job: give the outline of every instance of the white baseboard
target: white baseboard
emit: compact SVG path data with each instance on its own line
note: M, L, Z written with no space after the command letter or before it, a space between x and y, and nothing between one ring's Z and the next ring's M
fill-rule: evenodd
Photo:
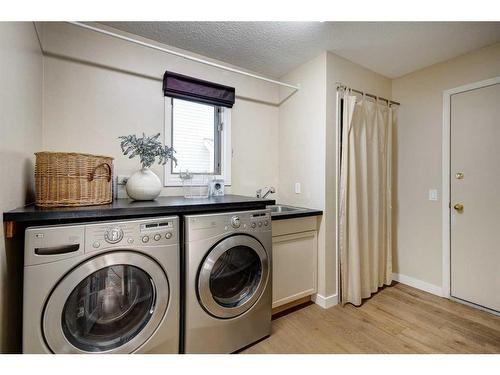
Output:
M444 296L443 291L441 286L434 285L421 280L417 279L404 275L393 273L393 280L397 281L401 283L424 291L438 296L443 297Z
M438 296L442 297L444 296L443 292L442 287L417 279L404 275L393 273L393 280L401 283L424 291ZM321 307L327 309L336 305L339 303L338 298L338 294L334 294L326 297L319 294L316 294L311 296L312 301Z
M316 303L316 304L325 309L327 309L334 306L338 304L338 294L331 295L326 297L319 294L316 294L311 297L312 301Z

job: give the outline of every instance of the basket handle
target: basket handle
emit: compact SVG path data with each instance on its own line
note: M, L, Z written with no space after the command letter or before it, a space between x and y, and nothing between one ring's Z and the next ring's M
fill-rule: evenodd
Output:
M107 167L108 173L107 180L108 182L111 181L112 174L112 170L111 166L107 163L106 164L105 162L98 165L93 169L92 173L90 173L88 179L89 181L93 181L97 169L103 166Z

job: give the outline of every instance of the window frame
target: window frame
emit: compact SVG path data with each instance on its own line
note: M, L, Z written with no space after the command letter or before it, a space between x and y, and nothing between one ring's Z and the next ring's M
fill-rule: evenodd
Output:
M231 186L231 160L232 156L231 139L231 109L219 106L215 106L214 127L214 132L220 132L220 137L214 137L214 164L219 163L220 167L219 173L209 175L213 178L219 178L224 179L224 186ZM165 144L173 147L173 98L169 97L164 97L164 124ZM179 173L173 173L173 163L170 159L164 167L164 187L177 187L182 186L182 181L179 177ZM199 104L208 105L205 103L199 102Z

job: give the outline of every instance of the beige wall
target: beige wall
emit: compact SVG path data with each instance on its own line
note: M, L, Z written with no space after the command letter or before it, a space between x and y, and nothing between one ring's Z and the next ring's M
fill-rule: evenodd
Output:
M166 69L236 87L237 99L232 111L232 185L228 192L239 194L254 195L257 188L271 185L278 186L278 107L279 91L275 85L207 66L66 24L52 23L43 25L43 47L47 54L44 59L44 99L43 144L45 150L73 151L103 154L115 157L115 174L129 175L139 168L137 159L130 160L122 155L117 136L135 133L155 134L164 132L164 101L161 78ZM162 195L183 194L180 188L164 188ZM157 165L152 168L159 176L163 176L163 168Z
M392 89L393 97L402 103L399 112L397 139L397 160L396 177L397 197L396 208L396 251L394 255L394 272L420 280L440 287L442 283L442 258L441 237L442 233L441 212L441 201L428 201L428 189L437 188L441 199L442 188L441 184L442 172L442 91L466 84L494 77L500 75L500 43L472 52L454 59L438 64L393 80Z
M67 150L108 154L116 158L115 166L117 174L129 174L137 168L136 163L121 156L116 138L121 134L145 132L163 132L164 116L160 77L166 68L236 86L239 97L232 112L233 180L232 192L252 195L257 187L272 184L278 187L276 198L285 203L325 210L319 236L319 292L324 298L336 293L335 222L335 132L335 82L338 81L385 96L390 96L390 85L386 79L368 70L330 53L324 53L285 76L283 80L300 83L301 89L283 102L279 107L274 104L278 102L276 87L220 72L197 64L193 64L146 49L63 24L45 24L43 31L43 44L47 55L44 60L44 106L43 145L46 150ZM301 182L302 194L294 194L295 182ZM178 189L165 189L163 194L178 194ZM291 91L283 89L279 100L284 99ZM155 167L156 172L162 175L162 168Z
M1 128L0 147L0 175L2 179L0 186L0 211L3 212L33 201L33 168L34 152L39 150L41 146L42 114L42 57L33 23L0 23L0 124ZM20 351L22 280L22 247L19 243L4 239L3 225L0 234L0 352L13 352Z
M288 98L280 107L279 177L281 202L289 204L322 209L324 213L321 222L318 240L319 251L318 258L318 293L323 297L331 297L337 293L337 267L335 237L336 213L336 156L336 82L341 82L346 85L385 97L391 97L391 83L389 79L331 53L324 53L281 78L287 82L300 83L300 90ZM294 188L295 182L301 182L302 194L295 194ZM290 92L282 88L281 92L283 99Z
M281 78L284 82L299 83L300 89L287 98L291 90L287 88L280 89L283 101L279 110L279 166L280 196L283 203L307 206L320 209L324 209L324 187L325 141L326 91L326 54L325 52ZM295 182L301 183L301 194L294 194Z
M122 157L116 137L123 134L164 132L164 99L161 89L161 77L166 69L234 86L238 97L232 112L232 193L253 195L256 188L272 184L278 188L276 198L282 203L321 209L326 213L320 219L318 270L318 293L325 298L334 295L337 290L335 235L336 210L335 109L336 82L385 97L392 97L403 104L398 112L399 122L395 138L396 167L394 175L397 198L394 204L396 222L394 260L394 272L436 285L441 285L441 203L427 201L428 188L437 188L441 192L441 147L442 91L460 85L500 75L500 43L391 81L384 77L331 53L323 53L284 76L283 80L301 85L301 89L287 98L291 90L279 90L276 86L191 62L65 24L53 23L43 25L43 44L47 53L43 61L32 23L4 23L0 25L1 125L4 136L0 140L1 174L8 183L0 184L1 211L14 208L32 200L33 152L42 149L76 151L108 154L116 158L115 165L117 174L129 174L138 168L137 162ZM19 345L20 303L20 248L4 240L2 230L0 244L0 351L19 350ZM180 189L168 188L162 194L180 194ZM301 183L302 194L294 194L295 182ZM156 172L163 176L162 168L156 167Z
M280 199L281 203L325 210L325 134L326 112L326 52L311 60L280 79L284 81L300 84L300 90L290 95L290 89L282 89L281 93L283 102L280 107L279 116L279 167ZM324 297L328 296L325 282L326 278L325 229L323 217L319 217L320 222L318 240L318 294ZM295 194L295 185L298 181L301 185L301 194Z

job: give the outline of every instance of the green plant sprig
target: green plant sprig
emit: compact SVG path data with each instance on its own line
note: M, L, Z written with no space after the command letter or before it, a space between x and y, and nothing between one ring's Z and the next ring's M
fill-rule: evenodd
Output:
M141 166L146 169L152 166L158 157L158 164L165 165L170 160L174 161L175 165L177 165L177 160L174 156L175 150L171 147L165 145L159 141L160 133L153 136L146 136L143 132L143 136L139 138L135 135L121 136L117 138L121 140L120 146L123 154L131 159L139 155Z

